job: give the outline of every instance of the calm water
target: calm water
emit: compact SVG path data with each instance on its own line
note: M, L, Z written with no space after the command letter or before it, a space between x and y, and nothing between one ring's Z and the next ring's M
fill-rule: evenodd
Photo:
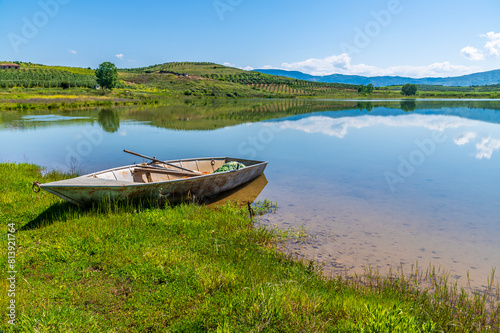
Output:
M389 102L256 100L232 102L202 101L172 102L168 106L60 112L0 113L0 161L26 161L61 170L77 169L85 173L142 161L121 151L127 149L163 159L214 156L230 156L266 160L270 161L261 185L259 199L267 198L279 202L278 214L265 216L263 223L284 227L304 228L310 237L305 244L292 245L292 250L307 258L325 262L328 273L345 269L352 272L362 272L365 266L379 267L383 271L391 267L431 264L444 267L461 283L465 284L467 269L476 287L484 284L492 268L500 265L500 101L395 101Z

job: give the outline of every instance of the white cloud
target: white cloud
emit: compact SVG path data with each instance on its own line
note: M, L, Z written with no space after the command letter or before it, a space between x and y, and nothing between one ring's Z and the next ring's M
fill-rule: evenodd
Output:
M482 51L478 50L478 49L471 46L465 46L460 52L462 55L463 56L469 60L475 61L482 60L484 59L484 55Z
M250 66L242 67L232 64L228 62L223 63L224 67L225 66L241 69L246 71L250 71L254 69L254 68Z
M352 75L375 76L408 76L417 78L424 77L437 77L463 75L477 72L480 68L473 66L454 65L449 62L435 63L423 66L412 66L408 65L398 66L394 66L383 68L375 66L363 64L353 64L350 56L346 53L343 54L330 56L322 59L313 58L302 61L291 63L283 63L279 69L293 70L299 71L313 75L322 75L339 74ZM263 69L277 68L278 67L264 66Z
M500 33L496 33L492 31L485 34L481 35L481 37L485 37L490 40L488 40L485 45L485 49L489 52L490 55L499 56L500 56Z
M455 144L459 145L460 146L467 144L472 140L476 138L477 134L473 132L467 132L457 136L454 140Z
M496 33L493 31L486 33L479 36L488 39L484 46L484 51L471 46L466 46L460 51L463 56L468 59L473 61L482 60L485 58L485 53L489 56L496 56L496 57L500 56L500 33Z
M119 54L115 55L118 59L123 60L124 56L123 54Z
M298 62L290 63L282 63L282 68L289 70L296 70L314 75L322 75L335 73L339 71L344 71L351 67L351 57L346 53L342 53L344 54L330 56L323 59L319 59L313 58Z
M498 139L493 139L490 137L486 137L488 138L483 138L480 142L476 144L476 147L478 151L476 155L477 160L478 159L484 159L482 158L490 159L494 151L495 150L499 150L500 148L500 140Z
M76 54L77 54L77 51L76 50L69 49L67 50L69 53Z

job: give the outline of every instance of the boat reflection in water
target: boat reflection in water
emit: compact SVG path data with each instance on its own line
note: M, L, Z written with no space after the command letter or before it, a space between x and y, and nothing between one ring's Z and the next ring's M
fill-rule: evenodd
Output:
M254 202L268 183L267 178L263 172L261 175L251 181L250 181L231 190L222 193L207 200L206 204L208 208L213 209L224 204L228 202L236 202L239 206L243 207L247 205Z

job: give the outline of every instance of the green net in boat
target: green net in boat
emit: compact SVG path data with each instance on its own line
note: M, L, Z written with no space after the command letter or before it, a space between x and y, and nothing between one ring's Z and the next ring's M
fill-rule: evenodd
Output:
M216 170L213 172L216 173L230 171L237 170L241 169L245 167L245 165L239 162L235 161L231 161L224 164Z

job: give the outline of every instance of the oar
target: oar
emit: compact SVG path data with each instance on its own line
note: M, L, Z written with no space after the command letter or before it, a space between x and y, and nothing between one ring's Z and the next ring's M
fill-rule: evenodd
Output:
M178 168L182 170L197 174L201 174L200 172L185 168L163 161L158 160L155 158L153 158L137 153L124 149L124 152L141 157L147 159L151 160L151 161L159 163L166 164L173 167Z

